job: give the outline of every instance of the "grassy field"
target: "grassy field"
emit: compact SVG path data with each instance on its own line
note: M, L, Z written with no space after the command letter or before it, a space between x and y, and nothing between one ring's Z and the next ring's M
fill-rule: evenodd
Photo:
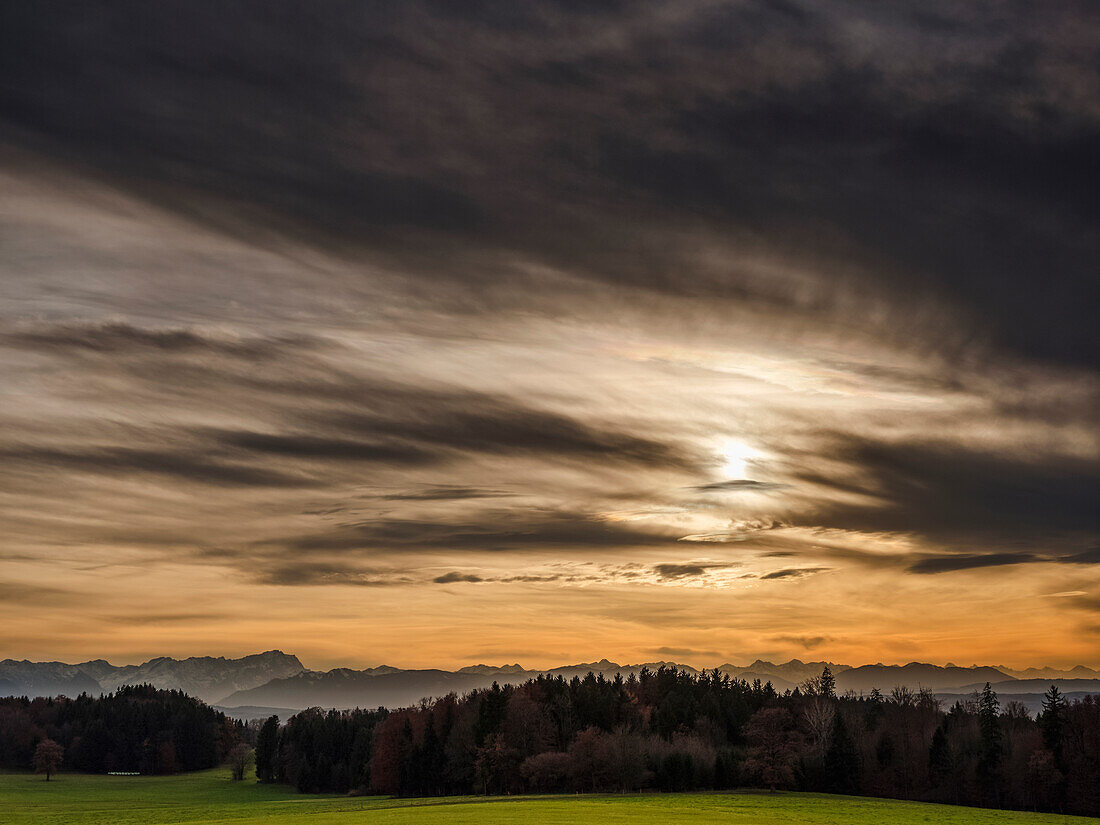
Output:
M29 774L0 774L0 820L6 825L142 825L169 823L211 823L294 825L403 825L407 823L449 825L515 823L597 823L601 825L672 823L751 825L809 824L818 825L924 825L1040 825L1097 823L1098 819L998 811L883 800L789 793L726 793L613 796L462 798L406 800L299 795L284 788L258 785L253 781L233 783L225 769L171 777L117 777L64 774L49 782Z

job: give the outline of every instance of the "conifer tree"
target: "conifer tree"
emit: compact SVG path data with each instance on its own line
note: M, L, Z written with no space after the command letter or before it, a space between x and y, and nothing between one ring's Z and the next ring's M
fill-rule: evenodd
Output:
M860 789L860 761L858 752L845 724L843 714L838 710L834 716L829 747L825 757L825 774L828 790L833 793L846 794L857 794Z
M953 771L954 763L953 755L947 737L945 723L941 723L937 728L933 736L929 754L929 773L934 785L941 785L947 781Z
M998 719L1000 704L996 694L987 681L978 699L978 721L981 745L977 773L978 782L987 795L996 798L998 789L999 771L1002 759L1002 733Z
M1045 745L1054 755L1056 766L1062 768L1062 750L1065 721L1066 701L1056 686L1052 684L1044 696L1042 702L1042 710L1038 717Z
M257 735L255 751L255 759L257 779L261 782L273 782L276 777L276 767L275 763L278 744L279 716L272 715L265 720Z

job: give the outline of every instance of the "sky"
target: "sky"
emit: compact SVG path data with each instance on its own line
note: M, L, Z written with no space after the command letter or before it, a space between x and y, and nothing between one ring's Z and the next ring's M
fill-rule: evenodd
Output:
M1100 665L1100 325L1096 324L1100 243L1100 12L1090 3L589 1L499 2L41 2L0 6L0 657L135 662L157 655L237 655L280 647L314 667L429 666L671 660L703 667L755 659L1027 665Z

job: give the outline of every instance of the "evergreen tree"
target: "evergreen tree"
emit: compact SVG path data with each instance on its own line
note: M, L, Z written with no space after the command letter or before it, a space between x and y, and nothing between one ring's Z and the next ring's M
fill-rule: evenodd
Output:
M835 698L836 694L836 687L835 678L827 664L823 669L819 682L819 691L823 696Z
M978 699L978 721L980 737L980 754L977 770L978 781L986 795L995 799L998 795L999 771L1003 755L1002 734L998 718L1000 704L996 694L987 681Z
M942 786L948 782L954 770L954 757L948 741L945 721L935 729L929 753L929 774L933 784L938 787Z
M442 780L445 763L445 756L443 745L435 731L434 718L429 712L426 723L423 744L420 750L423 764L423 770L421 778L421 791L422 795L435 796L442 793Z
M834 715L829 747L826 753L824 762L826 786L829 792L843 794L857 794L860 789L860 761L858 752L845 724L843 714L838 710Z
M276 767L275 763L278 745L279 717L272 714L262 725L256 739L255 755L256 771L257 777L260 782L273 782L276 778Z
M1042 710L1038 717L1045 745L1054 755L1056 765L1061 769L1062 763L1063 732L1065 724L1066 706L1066 701L1056 686L1052 684L1042 700Z
M479 747L500 728L507 708L508 694L497 682L493 682L490 689L482 692L475 731L476 742Z

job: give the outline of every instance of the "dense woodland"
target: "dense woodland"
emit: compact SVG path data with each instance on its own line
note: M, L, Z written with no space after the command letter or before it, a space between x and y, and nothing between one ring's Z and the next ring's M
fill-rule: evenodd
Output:
M836 696L831 673L780 696L767 684L749 684L715 672L697 676L665 668L628 679L541 677L519 686L496 686L461 697L450 696L402 711L304 711L280 727L273 717L261 726L256 741L256 766L260 780L290 783L307 792L354 791L411 796L470 794L717 789L747 786L809 790L1086 814L1100 814L1100 703L1091 699L1069 704L1053 690L1039 719L1032 719L1018 703L1001 704L991 689L945 711L930 693L897 688L890 695Z
M53 740L63 748L62 764L66 769L90 772L170 773L214 767L224 760L245 730L219 712L179 691L157 689L147 685L121 687L117 692L94 698L84 695L74 698L0 698L0 767L20 769L30 768L36 746L44 740Z
M281 726L277 717L243 726L181 692L131 686L99 698L0 699L0 767L30 768L38 744L53 739L63 748L65 770L166 773L211 767L252 744L259 781L289 783L304 792L373 793L407 796L576 792L676 791L744 787L808 790L1095 815L1100 814L1100 702L1091 697L1069 704L1052 687L1036 720L1016 702L1001 703L990 688L944 711L930 692L896 688L888 695L837 696L830 672L780 696L769 684L743 682L716 671L696 676L669 667L625 679L540 677L518 686L495 686L460 697L452 695L405 710L303 711Z

